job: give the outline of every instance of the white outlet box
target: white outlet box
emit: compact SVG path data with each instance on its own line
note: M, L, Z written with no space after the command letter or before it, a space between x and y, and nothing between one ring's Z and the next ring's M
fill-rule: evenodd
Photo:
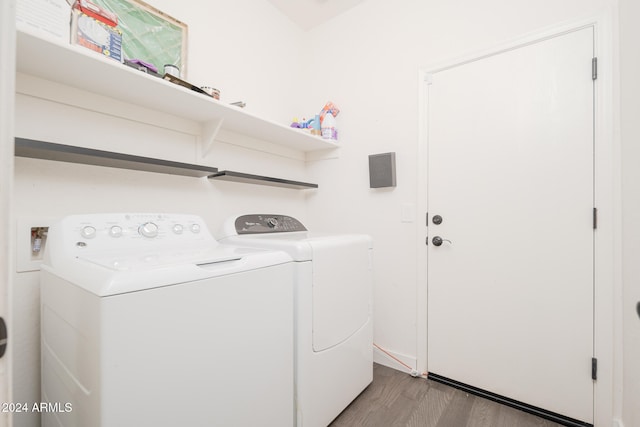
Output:
M49 217L34 216L32 217L22 217L17 220L16 241L16 268L17 272L39 271L42 260L44 250L46 246L46 240L39 252L34 252L33 248L32 231L33 228L43 227L47 228L59 218Z

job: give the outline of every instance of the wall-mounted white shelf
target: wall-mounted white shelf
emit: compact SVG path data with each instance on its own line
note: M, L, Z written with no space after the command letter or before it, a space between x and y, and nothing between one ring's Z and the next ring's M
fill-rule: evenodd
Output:
M18 29L17 34L17 72L33 76L142 107L198 122L202 124L203 153L207 152L219 131L227 131L299 151L303 153L318 152L335 149L339 146L335 143L276 122L255 115L241 108L229 105L202 94L152 76L100 55L85 48L43 37Z

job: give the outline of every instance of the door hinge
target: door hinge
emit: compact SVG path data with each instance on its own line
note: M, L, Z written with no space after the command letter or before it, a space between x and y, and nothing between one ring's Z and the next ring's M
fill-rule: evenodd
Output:
M592 380L597 380L597 358L592 358L592 365L591 374Z
M594 207L593 210L593 228L594 230L597 229L597 218L598 220L597 213L597 208Z
M592 80L596 80L598 75L597 62L597 57L593 57L595 58L592 58Z

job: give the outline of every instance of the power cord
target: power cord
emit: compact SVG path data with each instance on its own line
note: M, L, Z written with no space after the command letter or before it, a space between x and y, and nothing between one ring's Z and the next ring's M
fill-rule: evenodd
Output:
M415 369L405 363L377 344L373 342L373 346L383 353L383 354L392 359L407 369L409 374L410 375L415 378L427 378L427 372L420 373Z

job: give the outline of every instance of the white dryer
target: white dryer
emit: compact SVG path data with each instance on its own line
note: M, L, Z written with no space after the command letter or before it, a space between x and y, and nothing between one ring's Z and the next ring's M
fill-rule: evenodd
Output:
M223 243L286 251L293 258L296 269L295 275L296 371L296 406L298 427L326 427L372 380L373 370L372 275L372 241L369 236L358 234L324 234L308 232L302 223L291 216L254 214L237 216L228 219L216 237Z
M41 278L41 314L42 398L52 410L43 414L43 426L139 427L212 426L293 426L294 420L293 262L285 252L222 246L213 239L202 219L196 216L167 214L100 214L67 217L50 228Z

